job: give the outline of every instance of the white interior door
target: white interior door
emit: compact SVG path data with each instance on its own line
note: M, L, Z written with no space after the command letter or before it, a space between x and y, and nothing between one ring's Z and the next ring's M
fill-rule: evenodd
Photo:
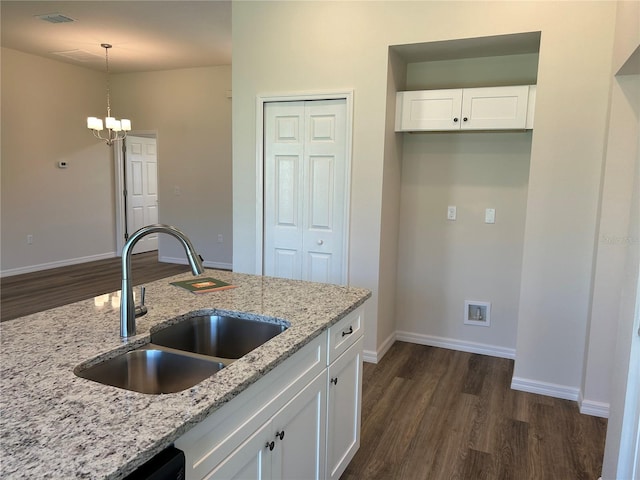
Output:
M157 166L157 147L155 138L127 136L125 140L126 144L126 180L127 202L127 230L129 235L144 226L158 222ZM158 238L156 233L141 238L134 248L133 253L140 253L158 249Z
M264 211L264 274L274 276L320 282L346 284L344 263L346 259L345 243L348 197L346 150L346 100L338 99L306 101L265 103L264 112L264 156L265 160Z

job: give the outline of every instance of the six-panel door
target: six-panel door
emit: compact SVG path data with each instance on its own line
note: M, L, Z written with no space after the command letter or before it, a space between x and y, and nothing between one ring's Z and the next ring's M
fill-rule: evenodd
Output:
M264 175L264 275L329 283L345 284L345 270L347 185L346 144L346 100L339 99L311 101L266 103L264 109L265 116Z

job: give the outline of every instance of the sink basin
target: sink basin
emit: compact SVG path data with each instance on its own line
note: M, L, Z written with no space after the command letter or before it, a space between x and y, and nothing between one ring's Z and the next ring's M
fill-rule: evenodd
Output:
M207 315L205 316L195 316L151 334L151 343L179 350L226 359L238 359L284 331L287 327L282 325L255 320L251 320L230 316Z
M224 365L218 362L196 358L156 349L138 349L123 354L85 369L75 372L77 376L111 386L143 393L155 394L179 392L193 386L222 369Z

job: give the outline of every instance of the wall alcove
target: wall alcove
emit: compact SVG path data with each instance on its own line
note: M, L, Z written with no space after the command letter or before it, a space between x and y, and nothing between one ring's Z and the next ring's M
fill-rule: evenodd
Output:
M396 303L397 339L511 358L515 357L519 297L532 135L530 131L507 131L395 133L397 160L401 164ZM389 51L390 79L389 92L536 84L540 39L540 31L527 33L392 46ZM491 302L492 320L489 328L481 328L464 321L465 300ZM495 210L495 223L486 223L486 209ZM456 206L456 220L448 219L447 212L450 206Z

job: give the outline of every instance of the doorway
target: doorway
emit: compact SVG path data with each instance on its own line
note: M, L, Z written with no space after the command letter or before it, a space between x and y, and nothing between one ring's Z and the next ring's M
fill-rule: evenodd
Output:
M258 125L257 138L259 147L258 164L258 232L257 272L272 276L338 284L348 284L348 240L351 152L351 92L338 94L323 94L296 96L260 97L258 108L263 112Z
M137 133L128 135L120 145L121 148L115 148L116 192L116 226L117 254L120 255L125 242L138 229L146 225L158 223L159 214L158 201L158 186L157 141L155 133ZM133 253L139 253L158 250L158 235L148 235L139 240L134 248Z

